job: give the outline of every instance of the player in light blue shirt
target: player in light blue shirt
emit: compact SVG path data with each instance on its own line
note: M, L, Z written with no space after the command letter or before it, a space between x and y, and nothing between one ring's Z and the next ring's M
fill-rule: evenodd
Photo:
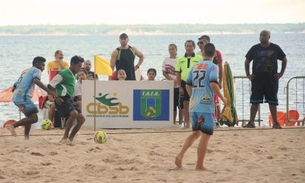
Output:
M38 110L35 104L31 100L33 95L35 84L44 90L50 95L57 97L56 93L47 88L40 80L41 78L41 72L44 70L46 59L42 57L35 57L32 63L32 67L24 71L19 78L14 84L13 89L13 102L26 117L22 119L11 125L5 127L10 131L13 136L16 136L15 128L23 125L25 126L24 130L24 134L25 140L29 139L29 135L32 124L38 122L38 115L37 117Z
M35 67L31 67L31 68L24 70L21 75L17 81L14 85L15 88L13 94L13 101L18 103L22 102L31 101L35 88L35 84L33 81L34 78L41 80L41 70Z
M218 83L218 66L214 64L208 60L203 60L197 64L190 70L186 84L192 87L192 92L190 110L189 108L190 113L202 112L207 113L214 113L214 109L215 105L214 100L213 101L214 94L211 88L210 83L213 82Z
M176 156L175 163L178 168L182 168L182 160L184 155L187 150L193 143L197 139L201 136L197 152L197 159L196 170L207 170L203 165L205 155L210 137L213 133L214 129L214 122L216 121L216 117L214 113L215 106L214 99L214 95L216 95L225 103L227 102L226 98L221 94L218 84L218 66L212 63L213 58L215 54L215 46L211 43L207 43L204 48L204 56L205 60L201 61L195 65L190 71L186 83L186 89L190 97L190 102L189 107L190 115L192 123L192 128L193 132L187 138L178 155Z

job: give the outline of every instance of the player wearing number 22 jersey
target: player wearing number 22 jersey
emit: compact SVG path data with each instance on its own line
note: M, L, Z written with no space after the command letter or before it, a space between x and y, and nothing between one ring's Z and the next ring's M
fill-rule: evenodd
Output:
M218 66L213 63L212 61L208 60L203 60L198 63L190 70L186 84L192 86L192 96L191 94L189 109L192 122L192 127L193 131L199 130L208 135L212 135L214 130L214 123L216 119L214 112L215 107L214 98L214 94L209 83L213 82L218 83Z

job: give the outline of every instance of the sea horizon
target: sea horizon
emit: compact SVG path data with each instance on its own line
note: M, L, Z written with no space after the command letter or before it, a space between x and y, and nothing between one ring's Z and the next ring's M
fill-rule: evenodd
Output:
M1 51L0 55L1 73L9 73L0 82L0 90L10 87L18 78L22 70L31 66L32 60L35 56L44 56L48 62L54 60L54 54L55 50L63 50L65 56L64 60L69 61L71 57L77 54L86 59L93 61L93 56L97 54L109 61L112 51L119 46L118 35L88 36L49 36L41 35L37 36L25 35L20 36L3 36L0 40L0 47ZM178 56L184 54L184 42L189 39L196 41L203 34L185 35L129 35L129 44L136 47L144 54L145 58L143 64L140 68L145 79L147 78L146 71L151 67L157 68L157 76L156 80L160 81L164 78L162 74L162 62L168 55L168 45L172 43L176 44L178 48ZM279 103L278 110L282 111L286 111L286 96L285 89L288 80L295 76L304 76L305 65L303 61L305 54L303 50L305 46L305 34L301 33L273 33L271 29L271 42L279 45L287 55L288 62L285 74L280 80L279 89ZM255 44L259 43L259 34L233 34L229 35L223 34L218 35L210 35L211 41L222 54L224 62L228 61L232 70L233 76L245 76L244 66L245 56L246 52ZM1 103L0 107L5 110L0 111L0 122L11 118L18 119L17 108L11 103L9 104ZM267 104L261 104L263 124L267 124L269 110ZM48 83L48 75L45 70L42 74L42 81ZM249 110L245 110L243 114L239 111L239 115L249 116ZM305 115L305 111L303 108L299 110L301 116ZM249 105L249 99L239 101ZM99 80L107 80L107 76L101 76ZM197 46L195 52L199 51ZM281 63L279 61L279 69Z

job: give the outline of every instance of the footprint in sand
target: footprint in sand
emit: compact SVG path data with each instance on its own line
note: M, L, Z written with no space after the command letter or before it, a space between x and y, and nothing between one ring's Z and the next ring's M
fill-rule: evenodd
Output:
M50 155L53 156L54 156L59 154L56 152L50 152Z
M36 156L44 156L44 155L38 152L32 152L29 154Z
M41 163L42 166L48 166L53 164L50 162L46 162L48 163Z

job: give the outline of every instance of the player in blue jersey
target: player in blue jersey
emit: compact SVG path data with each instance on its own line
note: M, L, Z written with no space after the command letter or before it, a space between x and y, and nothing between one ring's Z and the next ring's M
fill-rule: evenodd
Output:
M197 159L196 170L207 170L203 165L205 155L210 137L213 133L214 129L214 124L216 121L216 117L214 113L215 106L214 99L214 95L216 95L226 104L227 100L220 92L218 81L219 81L218 66L213 63L212 61L215 54L215 46L211 43L207 43L204 48L204 60L194 65L194 67L190 71L186 83L186 89L188 93L191 97L190 98L189 110L192 123L192 128L193 132L188 136L183 145L178 155L176 156L175 161L177 168L182 168L182 160L184 155L188 148L192 145L194 141L201 136L197 151Z
M38 110L35 104L30 100L32 99L35 86L35 84L44 90L50 95L56 97L56 93L47 88L40 80L41 78L41 72L44 70L46 59L38 56L39 57L35 57L32 63L32 67L22 73L18 80L14 83L13 92L13 102L26 117L22 119L13 124L6 127L11 133L14 136L16 136L15 128L24 125L25 127L24 132L24 136L25 140L29 139L29 135L32 124L38 122L38 115L37 117Z

